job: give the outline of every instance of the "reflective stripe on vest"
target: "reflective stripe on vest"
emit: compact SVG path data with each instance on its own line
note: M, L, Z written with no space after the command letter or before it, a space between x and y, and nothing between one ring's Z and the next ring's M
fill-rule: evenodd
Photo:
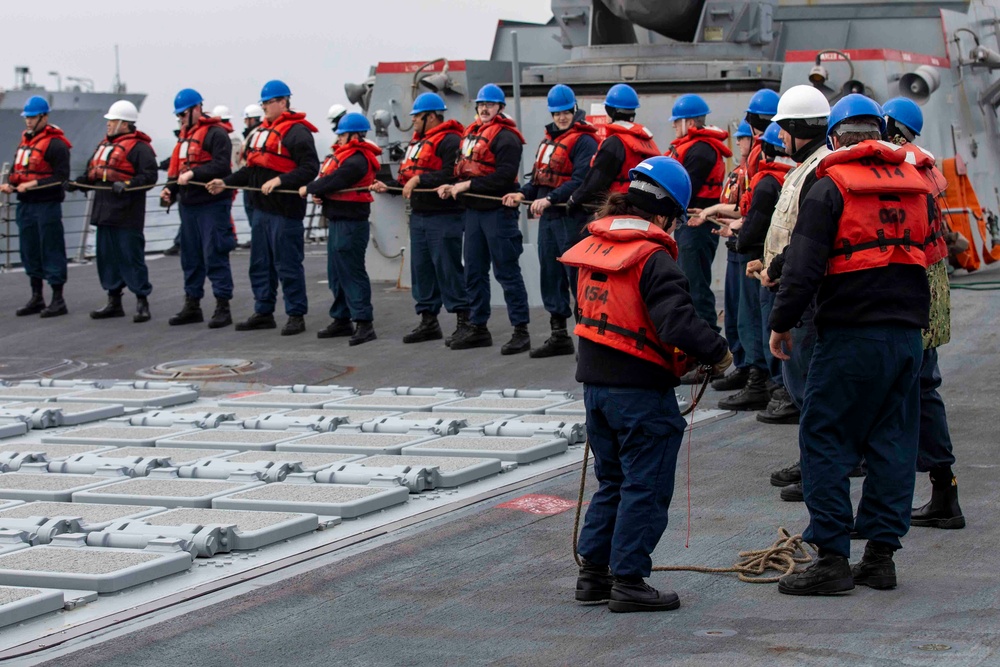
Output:
M247 150L247 167L259 167L280 173L287 173L295 169L297 165L283 146L283 140L292 127L299 124L303 125L311 132L318 132L317 128L307 121L303 113L285 112L273 122L267 120L258 127L258 132L248 137Z
M464 131L463 125L454 120L448 120L438 125L419 136L415 133L400 164L398 175L399 182L405 185L412 177L441 170L443 163L437 153L439 145L449 135L461 136Z
M319 173L320 178L331 175L349 158L356 153L361 153L367 161L367 170L364 176L346 189L350 189L362 187L367 188L375 181L375 176L380 166L377 156L381 155L382 149L373 143L365 140L352 140L346 144L333 146L334 153L324 160ZM375 200L368 189L362 191L334 193L323 195L323 199L334 201L370 203Z
M490 148L492 141L501 131L506 130L513 131L523 145L524 140L513 121L505 116L499 115L486 126L477 121L467 127L464 134L455 168L455 176L461 179L465 179L489 175L496 171L496 157ZM517 183L517 175L515 171L514 182Z
M182 131L178 141L174 147L167 172L168 179L176 179L181 172L211 162L212 155L204 149L204 141L210 129L216 126L223 127L221 120L217 118L201 116L193 128L188 128Z
M34 134L29 137L27 132L23 132L21 142L17 150L11 172L9 176L9 183L16 186L23 183L46 178L52 176L54 168L46 162L44 157L52 140L58 139L64 142L69 149L72 145L66 139L61 129L52 125L46 125L41 131Z
M577 122L556 138L552 138L548 130L537 151L531 177L532 184L542 187L556 188L571 180L573 172L572 152L578 140L585 135L596 135L596 128L586 122Z
M776 256L782 252L789 242L797 220L799 207L799 195L804 182L815 170L823 158L831 152L823 143L800 164L787 173L765 238L764 251L764 267L767 268Z
M87 171L87 178L93 182L110 182L129 181L135 174L135 166L126 158L138 143L152 144L150 138L142 132L135 132L123 134L104 140L96 149L88 164Z

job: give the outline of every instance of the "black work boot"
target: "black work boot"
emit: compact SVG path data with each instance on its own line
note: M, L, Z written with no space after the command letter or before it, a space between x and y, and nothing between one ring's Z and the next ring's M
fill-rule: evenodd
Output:
M451 342L450 349L454 350L458 350L493 346L492 337L489 331L485 325L477 325L470 323L464 330L459 330Z
M452 341L457 337L465 333L466 329L470 327L469 320L469 312L464 310L462 311L456 311L456 328L454 332L445 338L445 344L447 347L451 347Z
M681 384L686 385L701 385L705 379L705 375L700 366L685 374L679 379ZM725 374L720 373L711 376L710 381L716 381L722 379Z
M100 309L93 311L89 314L92 319L104 319L120 317L124 317L125 315L122 305L122 295L119 293L109 293L107 305Z
M172 326L200 323L204 321L203 313L200 304L200 299L186 296L182 310L168 320L168 324Z
M744 389L749 377L750 367L746 366L735 368L732 372L720 379L716 380L711 383L712 388L719 391L736 391Z
M930 501L918 508L913 508L911 516L911 526L920 527L929 527L945 529L963 529L966 524L958 499L957 483L949 468L947 473L937 474L937 470L931 472L932 494Z
M822 595L843 593L854 589L855 585L852 575L851 567L846 557L832 554L825 554L821 551L818 559L813 562L803 569L781 577L778 583L778 592L789 595Z
M530 350L530 336L526 324L515 326L511 339L501 347L501 355L511 355L525 352Z
M538 348L534 349L529 352L530 358L543 358L555 356L570 355L575 353L573 341L567 329L567 320L564 318L554 316L550 318L551 336Z
M38 278L33 278L30 280L32 295L28 302L22 307L16 310L16 316L27 316L41 313L46 307L43 296L43 280Z
M576 585L575 599L579 602L588 603L602 603L608 601L614 581L608 566L600 566L592 564L581 558L582 564L579 569L579 573Z
M348 342L349 346L356 346L376 339L377 337L371 321L357 321L355 331Z
M137 300L136 313L133 318L133 323L143 323L149 321L151 318L151 314L147 297L145 296L137 296Z
M676 593L672 591L666 591L660 592L650 586L641 577L619 577L615 576L608 604L609 611L622 613L633 612L664 611L674 610L680 607L680 602Z
M783 487L780 492L780 497L783 501L792 502L804 502L804 494L801 479L800 481L792 483Z
M230 306L230 299L217 298L215 310L208 324L208 328L213 329L226 327L232 324L232 320Z
M784 386L777 386L771 393L771 398L764 410L757 413L756 418L760 423L775 424L799 424L800 413Z
M52 299L48 305L40 313L40 318L48 318L60 316L68 314L68 309L63 297L63 285L54 285L52 288Z
M772 473L770 477L770 482L772 486L781 487L786 487L797 483L801 483L802 478L800 464L798 461L791 465Z
M770 399L770 395L766 388L767 375L765 371L755 367L751 367L746 384L743 390L719 401L718 408L724 410L746 411L759 410L766 408Z
M246 320L235 325L235 331L247 331L269 329L274 329L277 325L273 313L261 314L255 312Z
M300 315L290 315L286 323L281 330L280 335L285 336L297 335L306 331L304 317Z
M349 319L334 319L332 323L325 328L317 332L317 338L324 339L329 338L350 336L354 336L354 327L352 323Z
M425 312L421 314L421 321L419 325L403 337L403 343L408 344L440 339L444 338L437 316L433 313Z
M894 548L883 543L868 541L865 548L863 558L851 568L853 579L855 584L867 586L874 589L884 590L895 588L897 584L895 565L893 561Z

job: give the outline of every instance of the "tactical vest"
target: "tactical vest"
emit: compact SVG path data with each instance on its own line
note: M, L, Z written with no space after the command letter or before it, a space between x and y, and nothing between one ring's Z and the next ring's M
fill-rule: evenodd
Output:
M602 143L612 136L617 136L625 148L625 158L609 188L609 192L626 193L630 184L629 171L634 168L645 159L660 155L660 151L655 142L649 129L640 124L623 121L617 121L603 126L606 134ZM596 159L596 152L595 157L591 159L591 167Z
M223 127L223 123L220 118L201 116L193 128L188 128L182 131L178 141L173 150L167 173L168 179L175 180L181 172L191 169L211 161L212 156L204 147L205 138L212 127Z
M709 199L718 200L721 194L725 173L725 158L733 156L730 148L723 142L729 135L726 131L716 127L708 126L701 128L688 128L686 136L675 139L671 143L670 154L683 164L685 155L696 143L703 142L710 146L716 154L716 160L707 178L698 191L692 194L692 199Z
M93 182L128 182L135 174L135 166L126 158L137 144L144 143L151 146L151 138L138 130L130 133L122 134L107 138L97 147L87 166L87 178Z
M67 148L71 148L71 143L66 139L62 130L55 125L46 125L42 130L29 136L28 132L23 132L21 142L17 149L13 166L9 178L9 184L15 186L34 180L44 179L53 175L53 167L46 162L44 157L52 140L57 139L62 141L66 144Z
M542 187L556 188L568 182L572 177L573 171L572 152L578 140L585 135L595 136L598 130L592 125L585 122L577 122L556 138L552 137L548 130L537 151L532 172L531 180L534 185Z
M498 115L489 123L484 125L478 120L466 128L455 167L455 176L461 179L466 179L488 175L496 172L496 157L490 148L492 141L501 131L506 130L513 132L521 143L526 143L513 120L503 115ZM515 173L515 184L518 179Z
M373 183L380 166L378 157L383 152L380 147L370 141L354 139L343 145L334 145L331 149L335 152L326 158L321 166L319 174L320 179L335 172L348 158L357 153L362 153L368 164L368 169L362 178L346 189L351 189L363 187L365 190L350 192L336 192L324 195L323 198L333 201L370 203L375 200L367 187Z
M769 266L774 257L781 253L789 242L797 220L799 207L799 195L806 180L815 170L822 159L831 152L825 145L821 145L800 164L787 173L765 238L764 251L764 265L765 269Z
M304 113L295 113L286 111L273 121L265 121L257 128L257 132L248 136L247 155L247 167L259 167L280 173L288 173L295 169L297 165L288 153L282 143L289 130L296 125L302 124L312 133L318 132L317 128L307 121Z
M450 135L462 135L464 131L463 125L454 120L447 120L424 133L419 135L415 132L399 167L398 178L399 182L404 184L415 176L438 171L444 166L442 160L437 154L438 148L442 140Z

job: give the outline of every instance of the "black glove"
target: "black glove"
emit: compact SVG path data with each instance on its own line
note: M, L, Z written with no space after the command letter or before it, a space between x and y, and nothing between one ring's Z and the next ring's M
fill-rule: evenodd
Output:
M117 195L121 195L125 193L127 187L127 183L122 181L118 181L113 183L111 189L113 193Z
M80 190L78 185L75 181L70 180L63 182L63 187L65 191L70 192L75 192Z
M582 211L582 204L576 202L572 196L571 196L566 203L566 207L567 213L574 214Z

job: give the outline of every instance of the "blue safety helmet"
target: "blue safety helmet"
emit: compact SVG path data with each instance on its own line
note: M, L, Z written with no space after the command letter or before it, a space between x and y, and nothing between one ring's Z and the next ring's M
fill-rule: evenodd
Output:
M495 84L490 83L483 86L479 91L475 100L476 103L484 102L491 103L506 104L505 96L500 87Z
M45 98L38 96L32 96L26 101L21 114L22 117L35 117L41 115L48 114L50 110L49 104Z
M922 112L917 104L910 99L903 97L897 97L889 100L882 106L885 115L900 125L904 126L918 136L922 130L923 122L923 117Z
M733 136L738 139L741 138L752 138L753 134L752 129L747 121L743 120L745 121L741 121L737 129L734 133Z
M410 115L415 115L427 112L441 112L447 109L445 102L438 94L431 92L427 92L418 96L414 101Z
M336 134L357 133L365 133L371 130L371 126L368 120L362 113L352 112L343 116L340 120L335 131Z
M190 88L186 88L179 91L174 98L174 114L178 115L202 103L204 99L199 92Z
M711 111L705 100L697 94L686 94L679 97L674 104L672 108L670 120L672 122L677 120L694 118L707 116Z
M777 113L777 108L780 95L775 91L768 89L761 89L752 96L748 105L746 113L770 117Z
M680 218L686 218L686 212L690 201L692 188L690 177L682 165L672 157L664 156L655 156L645 160L629 171L629 177L632 181L645 180L656 184L663 188L678 206Z
M761 136L760 140L777 148L783 152L787 150L782 140L780 139L779 134L781 131L781 127L776 123L772 121Z
M271 80L264 84L261 90L260 97L260 102L262 103L276 98L289 97L291 96L290 88L282 80Z
M609 89L604 102L605 106L625 110L634 110L640 107L639 98L635 90L631 86L621 83L613 86Z
M886 128L886 123L883 111L879 104L872 99L861 94L853 93L844 97L835 104L831 110L827 128L827 146L832 148L831 136L839 124L847 120L855 118L871 118L877 120L879 124L879 132L884 135Z
M576 100L574 92L570 87L563 84L557 84L550 89L547 96L547 107L549 112L553 113L572 110L576 108Z

